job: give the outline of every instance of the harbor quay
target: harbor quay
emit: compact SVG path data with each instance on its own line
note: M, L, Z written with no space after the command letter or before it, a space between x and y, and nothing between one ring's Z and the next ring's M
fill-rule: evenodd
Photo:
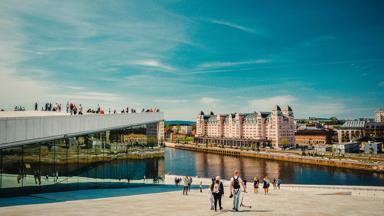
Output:
M183 176L165 175L164 183L159 185L148 184L144 187L134 188L104 189L93 190L60 192L45 194L37 194L31 197L0 198L0 213L5 216L18 215L58 215L81 215L85 214L96 215L157 215L161 216L170 215L260 215L360 215L381 215L384 210L384 189L380 187L367 187L301 185L282 185L280 190L272 188L266 196L260 187L258 194L253 192L253 185L248 184L247 193L241 193L243 204L251 207L241 207L238 212L232 211L232 201L229 197L228 181L223 180L225 193L222 202L223 210L217 212L210 210L208 187L211 181L210 179L193 177L192 188L187 197L182 195L182 186L174 186L175 177L181 178ZM198 187L201 181L204 186L201 193Z

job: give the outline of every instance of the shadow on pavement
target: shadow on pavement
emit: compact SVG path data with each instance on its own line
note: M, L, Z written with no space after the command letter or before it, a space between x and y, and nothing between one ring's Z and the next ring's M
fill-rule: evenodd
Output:
M49 203L70 201L92 199L107 198L125 196L129 196L147 194L169 192L175 191L182 190L182 186L169 185L157 184L142 184L126 188L100 189L78 190L59 192L33 194L26 196L0 198L0 207L23 205L42 204ZM198 186L192 186L192 189L198 189Z

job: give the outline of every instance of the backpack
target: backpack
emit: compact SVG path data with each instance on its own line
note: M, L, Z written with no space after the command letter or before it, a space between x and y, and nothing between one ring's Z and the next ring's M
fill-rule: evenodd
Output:
M239 177L235 178L234 176L233 178L233 188L236 189L240 189L240 186Z

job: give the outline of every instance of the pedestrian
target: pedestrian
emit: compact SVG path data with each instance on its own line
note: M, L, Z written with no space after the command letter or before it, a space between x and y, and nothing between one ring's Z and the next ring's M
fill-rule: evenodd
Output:
M211 189L214 199L214 210L217 211L217 202L219 201L220 191L220 180L217 180L217 178L213 184L212 182ZM221 200L219 204L221 207Z
M213 185L215 181L215 180L214 178L210 179L212 180L210 187L210 189L208 190L209 198L210 206L211 208L209 209L214 210L214 197L212 192L213 190Z
M73 111L74 105L73 103L70 103L69 107L70 111L70 114L73 115Z
M269 192L270 182L270 181L268 177L269 176L265 176L263 180L263 188L266 196Z
M272 181L273 188L276 189L277 187L277 181L275 177Z
M188 195L188 187L190 180L189 182L189 177L188 176L184 176L183 181L183 186L184 184L183 191L183 195Z
M244 188L244 192L247 193L246 188L247 190L247 180L245 176L243 179Z
M179 177L175 176L175 180L173 181L175 181L175 185L178 186L178 178Z
M192 177L189 176L189 177L188 181L189 179L188 186L188 191L190 191L192 182Z
M222 207L221 201L222 199L222 197L224 194L224 188L222 180L221 182L221 178L222 177L218 176L216 177L216 181L220 182L219 183L219 191L217 197L217 198L219 205L220 210L224 209Z
M201 180L199 185L200 191L200 193L204 192L202 190L202 180Z
M243 182L239 175L239 171L237 170L234 171L234 175L230 180L230 198L233 198L233 209L234 211L238 211L239 205L240 205L239 200L240 202L241 187L245 188L244 187Z
M280 191L280 187L282 182L281 178L280 180L278 176L277 181L277 187Z
M34 105L35 111L38 111L38 103L36 101Z
M83 115L83 108L81 104L79 106L79 115Z
M259 180L257 176L255 176L254 179L254 193L258 193L259 184Z
M38 182L38 172L36 171L34 172L34 176L35 184L39 183Z

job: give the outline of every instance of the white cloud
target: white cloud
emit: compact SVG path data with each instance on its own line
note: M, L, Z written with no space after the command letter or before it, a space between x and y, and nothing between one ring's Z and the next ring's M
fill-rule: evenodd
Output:
M256 108L257 111L271 111L274 105L280 105L282 109L285 105L290 105L293 109L295 116L300 117L304 117L306 118L310 116L322 117L339 116L345 114L347 110L343 100L341 100L326 96L320 96L312 98L309 100L303 100L294 96L290 95L280 95L271 97L249 100L248 102L251 107L251 109Z
M84 90L85 88L81 86L64 86L67 88L74 90Z
M148 59L144 60L140 60L129 62L128 64L143 66L158 69L164 71L166 71L171 72L177 70L173 67L162 63L157 60L151 59Z
M115 102L128 97L130 104L137 103L144 104L153 102L138 91L121 91L102 85L94 84L99 80L119 82L119 86L134 85L138 88L150 88L152 84L166 88L165 82L159 84L159 79L151 79L152 83L145 80L146 76L137 77L139 82L147 84L143 86L135 85L135 82L126 83L124 79L113 74L120 69L112 66L121 62L141 67L124 67L124 73L145 74L148 68L172 72L178 69L165 63L176 48L181 44L195 45L191 40L187 31L188 20L167 10L160 4L153 2L131 1L128 8L117 2L101 6L96 5L89 7L82 2L75 2L69 1L58 5L49 1L22 2L23 4L9 1L5 2L0 1L0 66L0 103L10 106L28 104L36 100L43 101L54 101L63 99L86 100L90 103L97 103L101 100ZM118 14L129 14L129 16L111 16L106 13L100 13L100 9ZM116 90L116 94L102 93ZM78 84L87 82L86 88ZM88 72L93 76L82 76ZM27 19L34 16L38 19ZM172 84L173 78L168 84ZM170 88L177 86L173 84Z
M201 104L206 105L214 105L222 101L221 100L221 99L210 97L202 97L200 100Z
M174 103L172 104L177 103L177 104L180 103L187 103L190 101L186 99L156 99L155 102L162 103Z
M50 86L46 83L22 78L21 77L17 77L5 72L4 69L0 69L0 90L1 102L0 107L6 109L10 109L17 105L25 106L28 109L32 107L34 102L38 101L49 100L49 96L47 94L52 86Z
M119 102L123 101L125 99L124 98L117 94L112 93L100 92L79 92L75 94L55 95L53 95L54 97L59 99L72 101L74 100L79 101L80 100L94 101L99 103L100 101Z
M248 103L250 107L255 108L255 110L260 111L268 111L272 110L273 106L278 105L282 106L287 105L291 105L299 99L295 97L290 95L279 95L281 96L276 96L249 100Z
M231 28L246 32L248 33L257 34L257 31L251 28L250 28L233 23L221 20L212 19L208 19L207 21L214 24L226 26Z
M245 65L262 64L270 62L269 60L263 59L257 59L255 60L242 61L224 62L210 62L201 64L197 67L202 68L211 68L224 67L228 67Z
M340 116L340 114L346 114L346 108L343 102L335 100L330 100L326 101L316 101L313 103L305 103L294 105L297 109L298 114L301 116L310 117L308 116L325 117L336 116Z

